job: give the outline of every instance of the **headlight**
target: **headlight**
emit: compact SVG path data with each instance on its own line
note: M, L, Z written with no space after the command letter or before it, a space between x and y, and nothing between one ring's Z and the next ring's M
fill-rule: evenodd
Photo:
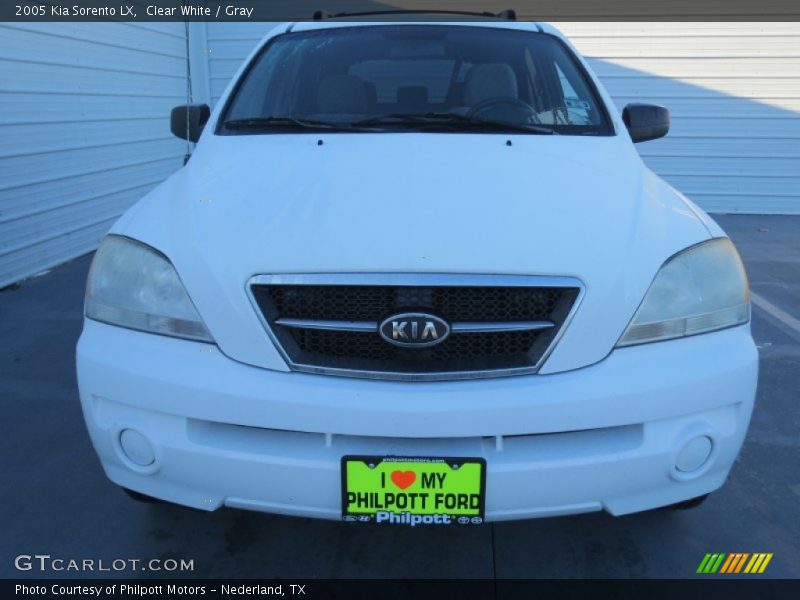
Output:
M209 342L213 340L187 293L177 273L169 260L156 250L128 238L113 235L105 238L96 253L89 274L86 293L85 313L88 318L128 328L177 337Z
M691 247L673 256L661 267L637 312L616 346L624 346L687 336L711 331L745 323L750 319L749 289L743 264L732 242L726 238L716 238Z

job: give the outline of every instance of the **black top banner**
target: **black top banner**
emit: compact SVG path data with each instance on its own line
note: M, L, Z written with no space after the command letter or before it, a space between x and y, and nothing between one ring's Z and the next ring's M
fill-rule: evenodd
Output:
M242 22L275 21L309 21L316 13L327 18L347 12L353 20L401 20L424 17L428 20L468 19L488 18L484 13L499 14L501 19L515 16L517 20L536 21L800 21L800 1L796 0L430 0L276 0L0 0L0 22L123 21L134 22L185 21L223 21ZM413 11L440 11L421 15Z

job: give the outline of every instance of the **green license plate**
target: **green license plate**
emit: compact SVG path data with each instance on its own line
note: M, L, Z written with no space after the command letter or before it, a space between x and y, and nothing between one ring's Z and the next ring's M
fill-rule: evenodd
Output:
M341 463L342 477L342 519L351 522L372 522L384 524L403 524L412 526L425 524L442 525L454 524L478 525L484 522L485 476L486 464L483 458L452 458L344 456Z

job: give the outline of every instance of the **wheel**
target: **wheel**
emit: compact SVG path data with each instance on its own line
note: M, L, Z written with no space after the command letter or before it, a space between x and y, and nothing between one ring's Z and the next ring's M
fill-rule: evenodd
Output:
M706 494L701 496L693 498L680 502L663 507L662 510L686 510L694 508L700 505L708 498L709 494Z
M123 491L132 499L138 502L149 504L166 504L166 502L157 498L143 494L127 488L122 488Z

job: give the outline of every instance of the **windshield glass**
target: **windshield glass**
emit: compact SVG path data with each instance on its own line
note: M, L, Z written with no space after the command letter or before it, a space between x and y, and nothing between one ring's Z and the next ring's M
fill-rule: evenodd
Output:
M591 81L565 44L548 34L499 28L443 25L382 25L333 28L279 35L266 45L250 66L224 111L219 133L264 133L275 130L293 130L334 125L338 128L369 131L438 128L448 131L473 130L476 124L489 131L493 122L511 124L521 132L584 135L612 135L607 116Z

